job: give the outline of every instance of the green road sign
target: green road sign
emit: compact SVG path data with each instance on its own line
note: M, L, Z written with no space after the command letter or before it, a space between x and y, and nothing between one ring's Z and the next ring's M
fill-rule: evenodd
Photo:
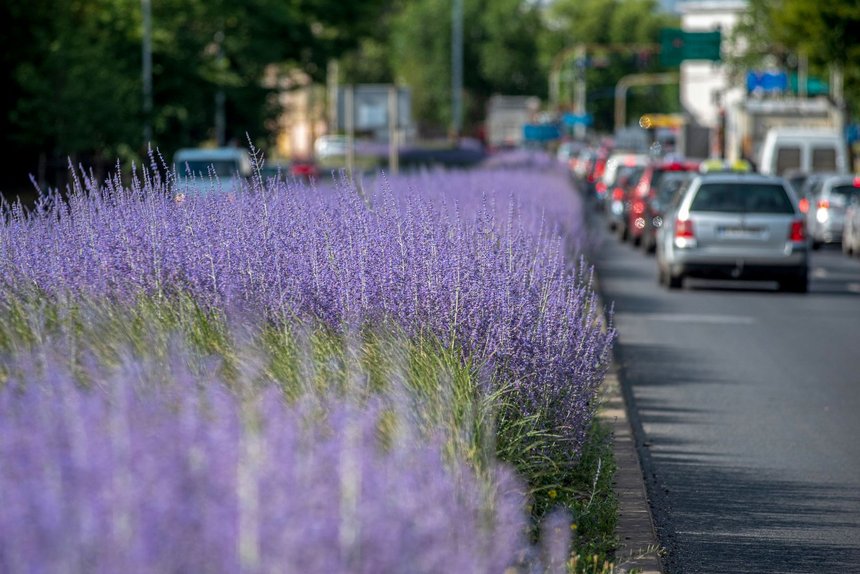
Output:
M687 32L680 29L667 28L661 30L661 43L660 60L662 65L668 67L677 67L684 60L706 60L717 61L721 60L721 31L705 32Z

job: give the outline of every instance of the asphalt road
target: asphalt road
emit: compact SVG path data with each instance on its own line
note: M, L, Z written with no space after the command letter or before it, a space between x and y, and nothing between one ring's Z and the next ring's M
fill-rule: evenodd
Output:
M659 540L666 551L663 564L667 573L695 573L860 572L860 259L849 259L833 248L814 253L810 294L783 294L767 283L689 282L684 290L670 292L658 286L655 260L605 234L594 255L604 299L614 305L619 338L616 350L620 378L630 409Z

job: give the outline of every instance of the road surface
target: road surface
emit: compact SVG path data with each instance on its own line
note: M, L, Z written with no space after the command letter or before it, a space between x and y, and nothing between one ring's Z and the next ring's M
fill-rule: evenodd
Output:
M619 332L616 357L631 414L660 543L666 550L664 565L668 573L860 572L860 259L849 259L834 248L813 252L810 294L783 294L767 283L689 282L684 290L670 292L658 286L655 260L605 233L594 255L603 297L615 306L615 324Z

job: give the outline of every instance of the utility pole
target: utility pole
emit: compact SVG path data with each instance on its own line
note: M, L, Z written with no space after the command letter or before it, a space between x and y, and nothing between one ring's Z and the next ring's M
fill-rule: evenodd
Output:
M396 85L389 86L388 99L388 114L389 142L389 171L391 175L397 175L399 171L398 127L399 123L398 89Z
M575 53L575 79L574 102L574 113L581 118L584 118L586 111L586 83L587 61L587 53L585 44L581 44L577 46ZM586 126L584 121L580 121L574 128L576 138L580 140L584 139L586 134Z
M452 135L455 140L459 138L462 125L462 100L463 78L463 0L453 0L452 19L452 45L451 49L452 59L452 76L451 80L452 92Z
M151 9L151 0L141 0L143 27L142 58L142 72L143 100L142 104L143 118L143 133L144 145L147 146L151 143L152 137L152 110L153 106L152 89L152 32Z
M216 139L218 147L223 147L226 142L225 94L220 78L215 96L215 125ZM223 48L224 34L222 29L216 33L215 38L217 45L217 56L218 68L220 69L223 63L224 55Z
M351 181L353 177L354 161L354 137L355 133L354 102L354 86L351 84L345 88L345 103L344 115L347 145L346 154L347 165L346 166L348 175Z
M328 133L333 134L338 131L338 99L339 65L338 60L332 59L328 61L327 72L328 102Z

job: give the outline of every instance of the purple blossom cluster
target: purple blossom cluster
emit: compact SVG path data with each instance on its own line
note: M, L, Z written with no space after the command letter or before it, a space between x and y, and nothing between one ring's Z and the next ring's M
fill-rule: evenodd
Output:
M140 295L189 293L202 304L223 308L237 306L266 314L273 321L313 318L339 330L343 326L393 321L408 334L428 334L464 349L471 359L486 365L513 385L517 416L537 419L544 430L563 438L565 456L575 461L594 408L593 396L604 375L614 331L605 326L588 270L573 255L584 239L582 207L561 173L515 167L465 172L431 171L390 179L383 177L354 185L343 179L333 186L308 186L296 181L256 178L243 192L196 194L173 174L150 170L137 174L126 187L118 175L101 184L83 173L66 200L45 196L33 213L7 208L0 230L0 276L9 294L36 289L41 293L131 300Z
M126 358L118 369L89 365L82 377L98 383L86 388L65 361L47 347L11 361L13 375L0 388L0 571L8 574L181 572L214 573L299 572L310 574L416 572L500 573L530 553L526 540L522 488L508 471L495 467L479 478L469 464L441 457L441 445L399 439L395 432L383 447L379 437L381 409L372 402L361 406L338 398L289 405L272 389L253 394L233 392L212 373L191 373L192 358L177 350L165 384L162 366L140 358Z

